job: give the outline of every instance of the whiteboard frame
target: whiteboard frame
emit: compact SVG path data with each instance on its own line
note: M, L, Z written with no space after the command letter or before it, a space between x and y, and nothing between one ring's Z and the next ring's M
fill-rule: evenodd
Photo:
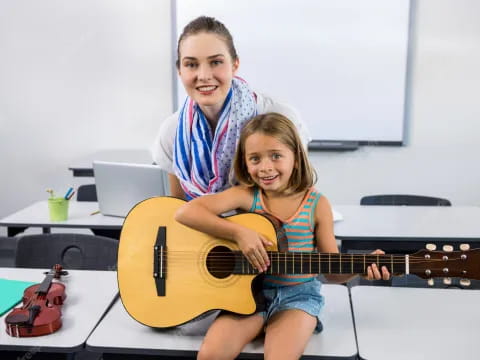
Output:
M338 138L330 139L328 138L322 139L314 137L312 142L308 145L310 150L356 150L360 145L375 146L401 146L407 144L407 134L409 115L408 111L410 103L410 90L411 76L410 72L412 57L412 22L414 11L414 3L410 0L406 0L408 8L407 27L405 57L405 67L403 87L403 99L401 118L401 133L399 138L394 140L376 139L344 139ZM178 37L181 30L177 28L177 0L171 0L172 26L172 63L175 64L176 58L176 49ZM181 86L181 82L177 74L177 70L174 64L173 81L173 108L177 110L179 106L179 91ZM236 35L232 32L234 39ZM228 28L228 21L225 22ZM222 17L218 19L222 22Z

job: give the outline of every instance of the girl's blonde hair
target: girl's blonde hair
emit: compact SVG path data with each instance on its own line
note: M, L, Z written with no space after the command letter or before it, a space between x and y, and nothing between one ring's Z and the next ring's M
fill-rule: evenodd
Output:
M288 147L293 152L295 159L295 164L285 191L286 194L292 194L304 191L312 186L316 181L316 174L310 163L295 126L288 118L278 113L265 113L257 116L251 119L242 130L234 158L233 167L236 179L239 183L249 187L252 187L256 185L248 173L245 156L245 143L247 138L253 134L258 133L273 137Z

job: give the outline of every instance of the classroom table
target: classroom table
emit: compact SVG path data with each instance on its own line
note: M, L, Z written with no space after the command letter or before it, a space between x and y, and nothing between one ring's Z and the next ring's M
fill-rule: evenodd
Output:
M434 289L403 288L366 286L356 286L351 289L351 296L360 358L371 360L402 360L406 359L413 360L444 360L458 359L467 360L475 360L479 358L478 337L480 333L480 312L478 308L480 301L480 290Z
M205 333L214 318L212 315L198 321L171 329L155 329L142 325L129 316L121 302L117 301L87 340L86 347L88 351L110 354L163 355L167 356L184 355L182 356L194 355L199 348ZM332 358L341 359L356 359L357 352L348 288L341 285L323 285L321 290L325 298L326 304L321 315L324 330L319 334L314 334L307 345L303 359L311 358L326 359ZM239 358L263 358L263 345L261 340L257 340L247 345Z
M60 279L66 286L66 293L67 297L62 308L62 327L57 331L51 334L42 336L17 338L6 334L5 325L5 318L8 313L3 315L0 319L0 350L24 351L31 356L36 352L51 352L72 353L83 348L86 340L112 302L117 297L118 291L115 271L101 271L71 270L65 269L70 273ZM45 278L44 272L49 269L11 268L0 268L0 278L25 281L40 282Z
M73 200L69 202L69 213L67 221L52 221L49 219L48 200L39 201L27 207L1 219L0 220L0 226L7 227L8 236L13 236L29 227L38 227L42 228L44 233L49 233L51 228L79 228L120 230L123 224L124 217L105 216L99 213L90 215L98 210L98 202L78 202Z
M69 206L69 215L67 221L53 221L49 220L48 202L45 200L36 202L31 205L12 214L0 219L0 226L7 227L8 236L13 236L23 231L29 227L41 227L44 233L50 233L50 228L79 228L98 229L121 230L124 221L124 217L106 216L99 213L92 215L91 214L98 211L98 202L70 201Z
M458 245L462 243L469 243L475 247L480 247L480 227L478 223L480 216L480 207L474 206L371 206L354 205L338 205L334 208L343 215L343 220L335 223L334 229L335 237L342 241L342 252L354 249L361 249L382 248L394 247L400 243L402 248L407 251L424 248L426 243L436 243L439 247L445 244Z
M93 177L94 175L92 162L96 160L114 162L135 163L144 164L152 164L153 162L151 152L145 149L118 149L114 150L108 150L100 151L73 161L72 165L70 165L68 169L72 171L74 177Z

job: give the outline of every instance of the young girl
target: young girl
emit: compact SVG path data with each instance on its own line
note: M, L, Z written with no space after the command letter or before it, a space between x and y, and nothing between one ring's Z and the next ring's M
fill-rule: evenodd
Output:
M202 196L184 205L176 214L176 220L188 226L217 237L235 241L246 258L260 271L268 270L269 262L265 247L269 244L267 240L253 230L223 219L217 215L236 209L259 213L267 213L281 220L288 240L288 251L313 251L337 253L338 249L334 238L332 212L328 200L312 186L314 182L314 172L309 162L294 125L285 117L277 113L269 113L254 117L242 130L234 162L235 177L240 184L218 194ZM296 359L300 357L311 334L322 329L317 317L323 305L323 298L320 294L320 284L315 275L286 275L266 274L264 280L263 291L266 301L266 310L247 317L224 312L216 319L208 331L198 354L198 359L234 359L241 351L243 347L261 333L265 325L265 359ZM386 268L379 269L373 264L368 269L368 279L388 279L390 275ZM344 282L353 278L348 275L331 275L326 277L329 281ZM378 250L374 253L384 253Z
M279 112L292 119L301 134L305 147L309 139L305 127L294 110L290 107L252 90L245 81L235 76L239 67L239 59L230 33L224 25L214 18L202 16L190 22L184 29L178 41L176 68L188 96L181 108L163 122L152 149L153 160L163 169L169 173L171 195L181 198L190 199L206 194L219 192L230 187L228 176L240 132L245 123L258 114L269 112Z

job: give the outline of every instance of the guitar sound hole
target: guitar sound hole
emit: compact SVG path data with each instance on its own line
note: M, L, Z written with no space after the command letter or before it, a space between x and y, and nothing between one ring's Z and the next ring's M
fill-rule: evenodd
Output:
M233 273L234 265L234 255L230 249L224 246L217 246L211 250L207 257L206 263L208 271L215 277L221 279L225 278L229 276Z

